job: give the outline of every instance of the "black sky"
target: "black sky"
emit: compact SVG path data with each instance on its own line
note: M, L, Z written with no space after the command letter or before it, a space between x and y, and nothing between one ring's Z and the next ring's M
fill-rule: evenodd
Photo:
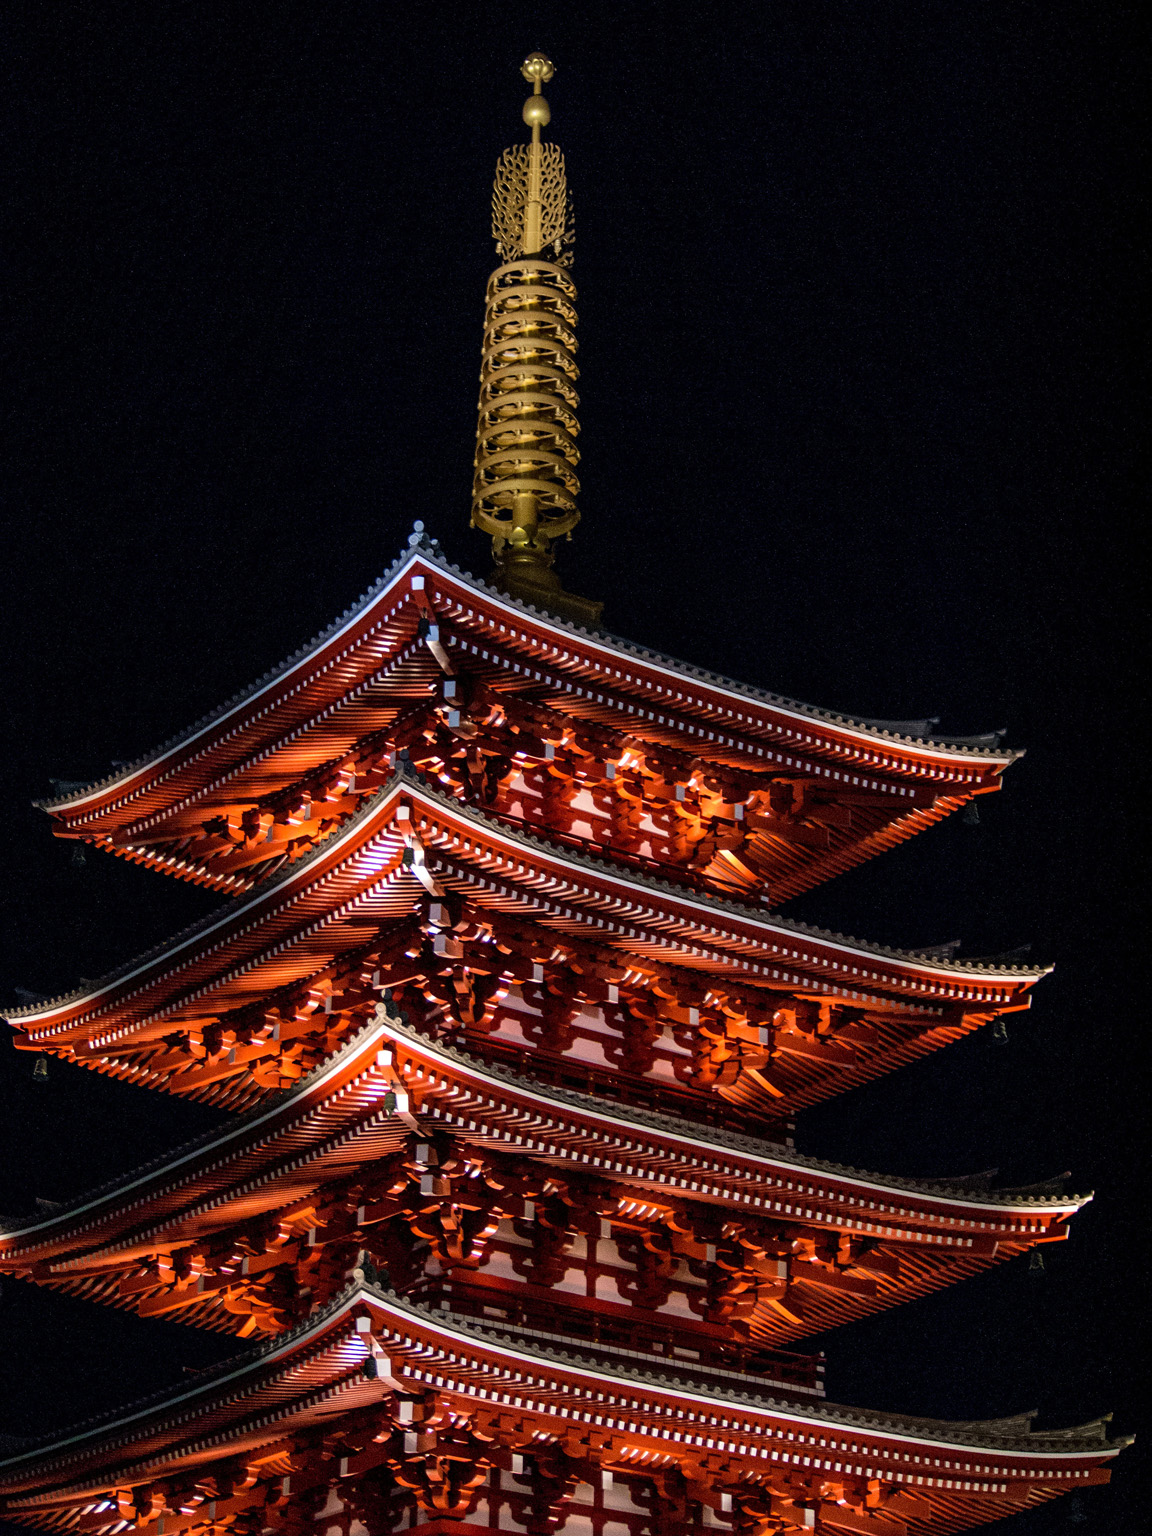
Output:
M29 804L57 779L100 777L185 726L318 632L379 575L419 517L464 568L486 573L485 541L466 529L492 169L500 149L520 137L518 60L541 46L559 66L548 93L576 201L585 519L563 559L567 585L605 600L609 627L640 642L797 698L871 717L937 716L954 732L1004 727L1027 752L974 828L951 822L787 908L790 916L897 945L962 940L973 957L1026 944L1059 967L1001 1045L981 1036L803 1117L798 1144L817 1155L902 1174L946 1175L997 1166L1008 1183L1073 1171L1072 1187L1098 1193L1040 1277L1019 1263L826 1339L830 1397L948 1418L1042 1409L1045 1423L1074 1423L1115 1408L1117 1429L1139 1432L1149 1389L1140 1347L1149 1261L1142 885L1146 598L1136 557L1147 335L1140 332L1149 41L1140 6L1059 3L739 4L694 15L663 5L354 5L75 5L13 6L4 21L6 218L5 681L0 710L5 918L0 1007L95 976L206 910L215 898L94 854L81 869ZM171 1383L234 1346L174 1324L148 1324L8 1282L0 1303L1 1433L36 1434ZM74 1195L212 1123L209 1112L54 1064L47 1085L3 1042L1 1211ZM1143 1532L1147 1444L1120 1459L1113 1488L1021 1517L1006 1530Z

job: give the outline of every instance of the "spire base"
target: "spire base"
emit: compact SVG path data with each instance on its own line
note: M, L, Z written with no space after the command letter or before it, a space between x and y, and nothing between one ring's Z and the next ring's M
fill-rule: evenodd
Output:
M489 583L495 590L588 629L600 629L603 604L565 591L553 571L547 568L534 566L498 565L489 578Z

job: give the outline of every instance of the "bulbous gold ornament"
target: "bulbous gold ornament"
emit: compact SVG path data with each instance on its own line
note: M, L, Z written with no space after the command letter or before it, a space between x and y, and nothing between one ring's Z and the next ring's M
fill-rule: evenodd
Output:
M530 127L545 127L550 121L551 113L547 100L541 95L535 95L528 98L525 103L522 111L523 121Z

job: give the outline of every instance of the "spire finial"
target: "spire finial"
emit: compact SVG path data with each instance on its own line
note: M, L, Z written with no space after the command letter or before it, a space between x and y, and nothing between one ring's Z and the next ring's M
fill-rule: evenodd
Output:
M521 255L536 255L548 249L559 265L570 265L572 239L571 216L563 156L556 145L542 143L540 130L550 124L551 108L542 93L542 84L554 78L555 66L543 53L530 53L521 67L521 74L533 85L533 93L524 104L521 117L531 130L531 142L507 149L498 163L493 194L493 235L498 253L506 260Z
M572 223L563 156L556 144L541 142L541 131L552 117L541 86L555 75L554 64L539 51L526 57L520 71L534 88L521 113L531 132L531 142L507 149L498 161L493 196L493 238L503 263L489 279L471 524L492 536L497 588L588 626L598 623L601 605L564 592L553 569L553 541L570 533L579 521L576 434L575 289L566 269L571 264Z
M521 67L521 75L534 86L534 94L540 95L542 84L551 80L556 72L553 63L541 52L535 51L526 57Z
M556 72L556 67L546 54L540 54L539 49L533 54L528 54L521 66L521 74L535 90L537 95L541 94L541 86L542 80L546 84Z

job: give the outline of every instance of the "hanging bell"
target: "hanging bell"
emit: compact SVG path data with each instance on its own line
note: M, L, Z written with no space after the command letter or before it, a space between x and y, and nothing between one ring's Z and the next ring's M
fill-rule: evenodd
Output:
M71 867L76 870L83 869L86 865L87 861L82 845L78 844L73 849L71 860Z
M33 1080L38 1081L46 1081L48 1078L48 1059L47 1055L41 1054L36 1059L33 1068Z
M993 1031L994 1039L999 1043L1007 1043L1009 1037L1007 1025L1006 1021L1002 1018L998 1018L995 1022Z
M1041 1274L1045 1272L1045 1265L1042 1253L1037 1249L1033 1249L1031 1253L1028 1268L1030 1274Z
M966 808L963 819L964 824L968 826L976 826L980 825L980 816L976 805L973 801Z

